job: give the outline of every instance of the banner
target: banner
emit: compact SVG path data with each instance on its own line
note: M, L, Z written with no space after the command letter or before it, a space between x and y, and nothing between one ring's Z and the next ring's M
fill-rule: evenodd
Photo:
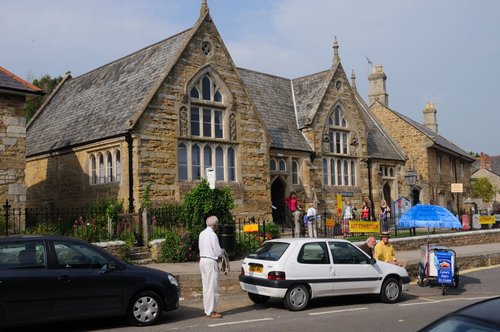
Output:
M438 282L441 284L452 284L453 280L452 261L452 253L449 251L435 251L434 263L438 272Z
M380 229L380 226L378 221L349 221L349 231L352 233L378 233Z
M334 227L335 225L335 220L333 219L326 219L325 224L328 227Z
M496 220L494 215L492 216L485 216L481 215L480 217L479 215L479 224L495 224Z
M342 199L342 195L338 194L336 195L337 207L337 213L339 218L340 218L342 214L343 204Z

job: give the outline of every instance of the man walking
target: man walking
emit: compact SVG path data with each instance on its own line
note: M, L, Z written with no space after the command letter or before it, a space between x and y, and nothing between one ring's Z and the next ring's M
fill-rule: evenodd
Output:
M215 232L218 226L218 218L215 216L211 216L206 219L207 228L200 233L199 238L200 261L199 263L202 280L203 294L203 302L205 315L209 318L223 318L222 314L215 311L218 300L219 271L218 266L218 259L224 255L224 250L220 246L218 238Z

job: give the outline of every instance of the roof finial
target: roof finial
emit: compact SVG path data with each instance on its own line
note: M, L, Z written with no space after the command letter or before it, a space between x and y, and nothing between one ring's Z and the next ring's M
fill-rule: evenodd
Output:
M353 90L356 90L357 89L355 80L356 80L355 70L353 69L352 68L351 83Z
M338 37L334 36L334 41L333 45L334 53L333 65L336 66L340 61L339 55L338 52L339 44L338 46L337 38Z
M202 0L202 3L200 11L200 17L205 16L209 11L208 5L207 4L207 0Z

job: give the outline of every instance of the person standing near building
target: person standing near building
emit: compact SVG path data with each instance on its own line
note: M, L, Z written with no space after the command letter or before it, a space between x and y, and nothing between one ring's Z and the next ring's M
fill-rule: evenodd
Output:
M206 219L206 229L201 232L199 236L199 241L200 261L199 263L202 280L203 294L203 304L206 317L211 318L223 318L222 314L215 311L218 300L219 272L218 263L218 259L224 255L224 250L220 246L216 232L218 225L218 218L215 216L211 216Z
M309 209L307 210L306 217L309 237L313 237L316 238L317 236L317 211L314 206L315 205L311 203Z
M342 217L342 232L344 236L348 236L350 231L349 226L349 221L351 221L354 217L354 209L352 205L350 200L346 200L344 210L343 208Z
M389 229L388 223L388 219L390 218L391 209L390 208L387 204L385 200L382 200L381 203L381 216L380 220L382 224L382 230L383 232L387 232Z
M293 219L293 225L292 223L293 231L293 237L300 237L300 232L301 228L300 221L301 208L298 202L298 200L295 192L293 190L285 200L285 205L290 215L291 219Z
M370 209L367 201L363 201L363 205L361 211L361 220L365 221L369 221L370 219Z

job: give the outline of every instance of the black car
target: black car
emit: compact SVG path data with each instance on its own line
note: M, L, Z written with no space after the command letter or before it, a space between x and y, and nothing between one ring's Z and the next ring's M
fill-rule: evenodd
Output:
M495 297L470 305L444 316L420 330L420 332L464 332L468 331L481 332L489 332L500 331L500 318L499 314L500 302L500 297Z
M72 238L52 236L18 236L0 238L0 326L9 326L53 321L111 316L127 316L132 324L139 326L152 325L158 321L163 312L177 309L179 305L179 289L177 279L169 273L154 269L127 264L104 250L85 241Z

